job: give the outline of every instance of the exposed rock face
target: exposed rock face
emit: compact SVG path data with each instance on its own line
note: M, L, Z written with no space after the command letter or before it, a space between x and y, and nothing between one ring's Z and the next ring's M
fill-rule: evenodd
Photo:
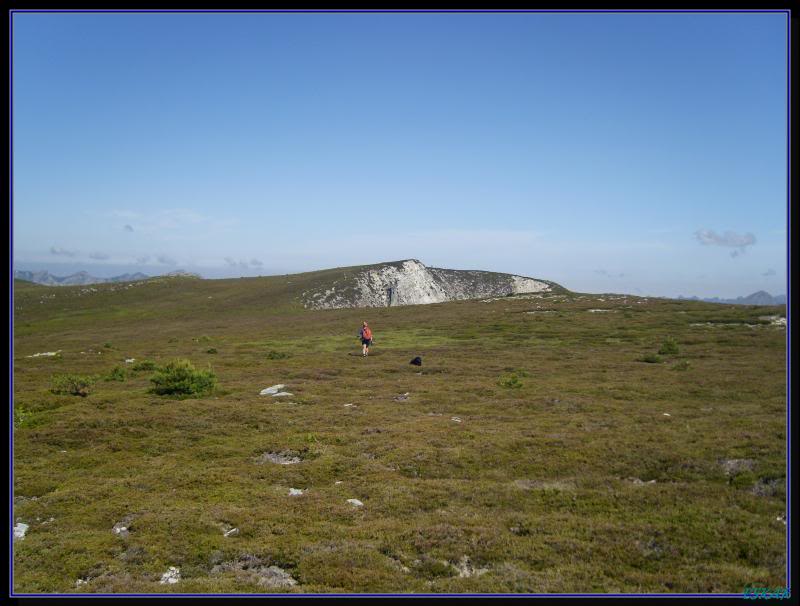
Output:
M515 275L483 271L455 270L427 267L418 260L413 259L372 266L358 270L354 273L346 273L328 288L304 293L304 303L307 308L324 309L355 307L378 307L438 303L448 301L551 291L555 285L551 282Z

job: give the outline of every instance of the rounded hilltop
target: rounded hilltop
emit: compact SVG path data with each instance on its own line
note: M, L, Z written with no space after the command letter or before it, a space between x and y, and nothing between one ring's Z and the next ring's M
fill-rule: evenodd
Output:
M380 307L437 303L449 301L521 294L560 291L565 290L553 282L519 275L478 270L460 270L428 267L416 258L363 266L338 269L339 275L330 276L330 280L302 294L304 305L309 308L324 309L359 307Z

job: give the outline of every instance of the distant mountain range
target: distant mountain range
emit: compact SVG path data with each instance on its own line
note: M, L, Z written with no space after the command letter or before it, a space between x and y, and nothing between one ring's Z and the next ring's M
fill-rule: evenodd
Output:
M131 274L127 273L108 278L103 278L92 276L87 271L82 271L63 277L54 276L47 271L40 271L36 272L19 270L14 270L14 279L32 282L37 284L49 286L64 286L83 285L103 283L108 283L129 282L149 279L155 276L149 276L139 272ZM165 276L173 276L197 278L202 278L199 274L188 272L180 269L162 275Z
M100 283L129 282L147 279L151 277L138 272L133 274L128 273L108 278L102 278L91 276L88 272L84 271L79 272L63 277L59 277L51 274L47 271L36 271L38 272L14 270L14 278L17 279L32 282L42 285L53 286L60 286L83 285Z
M679 296L678 299L687 300L697 300L707 302L726 304L749 305L781 305L786 304L787 300L786 295L781 295L773 296L764 291L758 291L745 297L738 297L734 299L708 298L689 297Z

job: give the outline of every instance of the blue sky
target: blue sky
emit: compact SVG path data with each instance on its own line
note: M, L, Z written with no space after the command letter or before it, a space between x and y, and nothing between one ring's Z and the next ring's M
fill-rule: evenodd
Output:
M786 293L786 110L786 15L782 13L445 14L17 13L13 14L13 228L15 269L47 269L59 276L82 268L102 277L132 270L152 274L183 268L210 277L274 274L414 258L432 266L510 272L553 280L573 290L657 295L740 296L761 289Z

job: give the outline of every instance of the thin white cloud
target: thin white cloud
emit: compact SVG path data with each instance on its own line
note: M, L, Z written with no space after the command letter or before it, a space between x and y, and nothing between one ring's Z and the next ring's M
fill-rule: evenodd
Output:
M610 272L604 269L598 269L593 272L605 276L612 278L622 278L626 277L626 273L616 273Z
M730 253L733 258L745 253L746 247L756 244L756 237L751 233L741 234L731 231L727 231L723 234L718 234L712 230L702 229L696 231L694 235L698 242L704 245L727 247L737 249Z
M77 255L77 251L64 249L59 247L51 246L50 253L53 255L59 256L74 257Z
M169 265L176 265L177 263L174 259L166 255L162 254L156 257L156 259L160 264Z
M90 259L97 260L106 260L110 258L109 255L101 252L94 252L89 255Z

